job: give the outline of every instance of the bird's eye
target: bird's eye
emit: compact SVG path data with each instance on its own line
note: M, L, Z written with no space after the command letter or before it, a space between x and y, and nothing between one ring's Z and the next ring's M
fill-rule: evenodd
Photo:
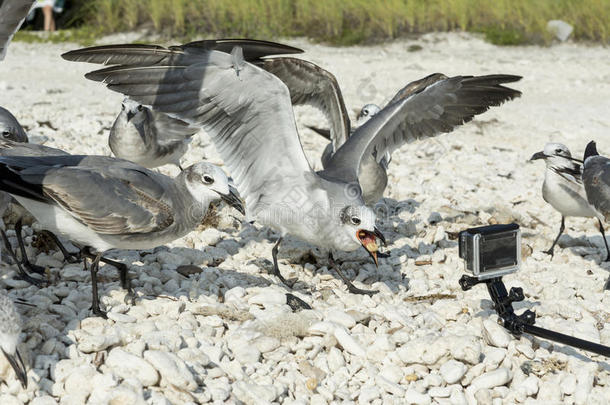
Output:
M8 138L11 134L10 132L5 130L5 131L2 132L2 136L6 138Z
M354 225L360 225L361 221L360 218L356 217L357 216L352 216L350 219L351 223Z
M137 109L139 110L137 111L142 111L143 110L143 106L142 105L138 105Z
M203 182L208 185L213 184L214 182L214 178L208 175L204 175L203 178Z
M122 111L125 110L125 104L122 104L121 107Z
M365 108L362 112L363 117L364 116L368 116L369 115L369 111L366 109Z
M560 149L556 149L555 152L556 154L560 155L563 151Z

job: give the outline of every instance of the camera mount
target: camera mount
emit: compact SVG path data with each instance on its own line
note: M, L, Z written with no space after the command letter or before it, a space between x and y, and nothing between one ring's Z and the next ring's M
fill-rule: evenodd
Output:
M509 294L504 284L501 276L482 280L464 274L459 281L462 290L466 291L478 284L485 283L491 298L494 304L494 308L500 317L499 323L512 334L517 337L525 333L599 354L610 358L610 347L580 339L546 329L534 326L536 313L530 310L526 310L520 315L515 314L512 303L525 300L522 287L512 287Z

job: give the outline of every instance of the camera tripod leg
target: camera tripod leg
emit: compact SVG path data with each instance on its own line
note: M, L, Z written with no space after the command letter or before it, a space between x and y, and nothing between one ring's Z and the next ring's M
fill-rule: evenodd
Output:
M552 245L548 250L542 252L551 256L551 258L553 257L554 253L554 248L565 229L565 218L562 214L560 229L559 228L559 233L554 241Z

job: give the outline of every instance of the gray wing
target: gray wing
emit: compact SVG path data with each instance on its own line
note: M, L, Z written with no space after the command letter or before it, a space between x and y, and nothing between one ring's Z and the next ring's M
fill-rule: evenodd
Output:
M0 2L0 61L4 59L9 44L16 31L17 31L30 10L32 5L37 0L4 0Z
M472 120L474 116L487 111L490 107L499 105L521 95L519 91L502 86L503 83L518 81L522 77L510 75L462 76L436 81L432 84L407 97L397 97L397 101L388 105L355 131L333 157L328 167L323 171L322 175L350 182L356 181L361 160L366 154L373 154L379 163L386 153L391 153L404 144L451 131L456 127Z
M586 163L583 173L583 181L587 196L588 202L595 207L598 212L604 217L606 221L610 221L610 159L602 156L588 157Z
M53 156L68 155L70 154L62 150L37 144L25 143L4 139L0 139L0 156Z
M70 214L96 232L103 234L129 234L155 232L170 226L174 221L171 199L166 195L167 181L163 176L126 161L109 157L97 156L67 155L69 156L19 157L0 157L0 186L3 191L52 204L56 204L67 210Z
M160 147L174 145L175 142L184 141L189 138L190 138L199 131L199 127L188 123L182 120L170 116L162 112L151 110L152 120L150 124L155 134L156 140Z
M179 56L182 62L186 62L186 55L193 55L195 59L200 55L211 50L216 50L228 53L236 46L241 46L245 60L254 60L264 56L282 54L302 53L303 50L282 44L265 41L246 39L220 39L216 40L209 40L197 41L178 46L164 47L157 45L131 44L100 46L86 48L70 51L61 55L65 60L111 65L151 65L165 63L170 65L172 60Z
M240 194L245 198L249 213L256 213L264 206L276 203L279 194L285 194L292 187L307 184L306 176L311 170L299 141L288 89L277 77L243 60L237 48L231 55L216 51L208 51L197 54L197 61L193 63L194 55L173 59L171 64L161 63L148 66L122 66L107 68L87 74L87 78L106 83L111 90L118 91L143 104L203 128L209 134L232 176Z
M275 75L286 84L290 92L291 100L294 105L309 104L319 109L324 113L330 124L330 137L335 151L346 141L350 133L350 122L341 91L335 76L331 73L313 63L300 59L288 57L264 59L260 65L264 69Z
M398 91L396 95L389 101L387 105L390 105L394 103L402 100L410 96L423 90L427 87L439 81L444 80L449 78L441 73L435 73L421 79L408 83L405 87Z

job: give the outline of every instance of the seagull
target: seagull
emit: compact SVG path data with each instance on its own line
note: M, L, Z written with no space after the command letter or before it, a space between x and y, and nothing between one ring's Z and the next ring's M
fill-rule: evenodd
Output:
M26 133L21 125L11 112L4 108L0 106L0 133L2 136L0 139L6 139L18 142L28 142L28 138Z
M22 326L20 317L12 300L4 290L0 290L0 348L13 369L17 378L19 379L24 389L27 388L27 375L26 368L17 347L19 343Z
M568 148L560 143L547 143L542 151L535 153L530 160L543 159L546 164L545 179L543 183L542 190L544 200L556 209L561 215L561 223L558 234L550 248L543 252L553 257L554 253L554 248L565 229L565 217L576 217L597 218L600 231L605 244L608 256L605 260L610 260L610 252L601 218L592 205L588 202L583 179L583 171L580 160L573 158Z
M230 172L241 195L245 198L247 219L253 219L277 231L281 235L272 249L273 273L285 283L277 264L278 249L284 237L290 235L328 250L330 263L352 293L371 294L377 292L358 289L352 284L335 264L332 255L332 250L353 251L363 246L377 264L377 239L385 240L375 225L376 215L364 202L358 176L362 161L373 156L380 158L408 141L436 135L450 130L518 92L493 83L515 78L499 76L476 78L459 76L440 81L418 93L387 106L364 125L337 150L328 166L322 172L314 172L308 163L299 140L290 98L295 96L275 74L245 61L240 47L235 47L229 54L212 50L203 51L185 46L167 49L167 57L146 63L130 64L121 47L107 46L108 57L112 66L86 74L87 78L105 83L110 89L124 94L142 104L203 128L210 136Z
M240 198L230 186L226 174L218 167L204 161L188 167L174 179L125 160L104 156L66 155L62 156L0 156L0 190L8 192L37 219L42 228L61 235L85 247L85 251L92 249L96 250L90 269L92 281L93 314L104 317L105 313L100 309L97 291L97 273L102 254L109 249L150 249L183 237L201 223L210 203L222 199L243 213L243 208ZM120 263L121 285L133 300L133 294L125 265ZM116 263L109 263L118 268Z
M110 131L109 146L116 157L128 160L148 168L153 168L168 164L174 164L182 170L180 159L186 152L193 136L199 131L199 127L191 125L181 120L151 109L127 97L123 101L121 110ZM214 50L229 52L237 45L242 47L246 60L255 61L269 55L303 53L301 49L273 42L243 39L217 39L191 42L183 46L205 50ZM155 60L166 56L166 48L149 46L141 44L125 45L123 50L130 63L145 63L151 59L151 55L148 51L157 53ZM77 52L68 52L61 56L66 60L95 63L106 63L115 62L115 59L107 59L106 46L97 46L84 49Z
M459 81L463 98L467 97L474 99L471 114L464 115L468 107L462 104L452 105L454 100L443 100L444 118L452 123L448 127L439 122L440 127L427 127L426 124L414 130L407 122L393 127L394 135L385 137L385 142L398 144L388 148L393 149L398 146L445 132L450 132L457 126L469 121L476 115L483 113L492 106L496 106L520 96L521 92L501 85L517 81L522 77L511 75L461 76L452 78L440 73L432 74L408 84L398 92L386 105L383 109L374 104L366 104L358 114L356 128L352 128L340 87L334 75L311 62L291 57L267 58L258 63L264 69L279 77L288 87L294 105L309 104L319 108L326 116L331 124L329 132L309 127L332 141L323 152L321 159L324 170L330 167L340 149L348 139L356 134L378 129L385 131L384 121L409 114L404 108L412 109L415 115L435 112L423 110L429 105L428 94L436 94L432 87L448 81ZM385 152L378 155L376 149L362 159L358 178L365 202L368 206L372 206L382 198L387 184L387 169L391 159L391 152L384 146ZM369 121L376 121L365 130L363 125ZM454 115L453 109L462 110ZM393 111L389 116L383 112ZM411 97L421 93L419 97Z
M8 47L15 33L19 28L36 0L3 0L0 4L0 62L4 59Z
M193 136L198 132L199 128L190 125L181 120L176 119L162 113L156 112L126 97L122 103L122 109L111 128L108 142L111 150L116 157L132 161L147 168L154 168L168 164L174 164L182 170L180 159L186 152Z

